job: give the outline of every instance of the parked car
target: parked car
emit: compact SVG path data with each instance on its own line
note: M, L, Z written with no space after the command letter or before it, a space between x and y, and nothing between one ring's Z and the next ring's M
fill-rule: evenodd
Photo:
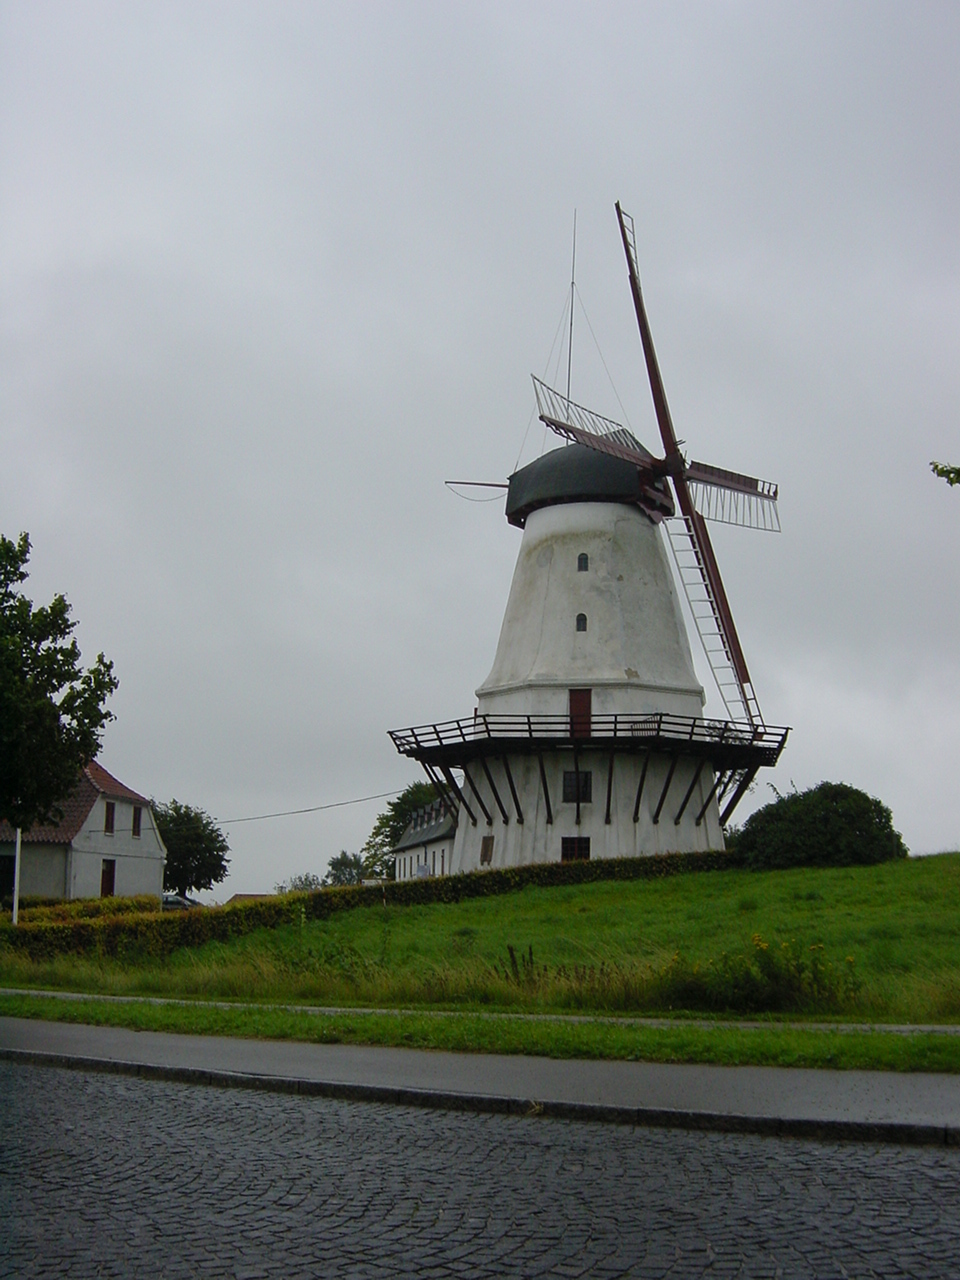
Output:
M186 910L198 907L203 905L199 902L173 892L164 892L162 896L162 910Z

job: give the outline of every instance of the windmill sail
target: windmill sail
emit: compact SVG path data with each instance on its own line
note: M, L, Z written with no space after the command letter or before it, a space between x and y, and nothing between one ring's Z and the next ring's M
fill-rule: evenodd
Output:
M670 540L675 552L682 551L682 558L677 561L681 579L709 662L722 697L732 718L762 725L762 717L752 685L703 515L697 509L685 476L686 470L672 423L642 295L637 262L634 223L617 202L616 208L628 269L629 278L656 415L668 465L681 512L680 543L675 545L672 530ZM718 484L720 469L708 468L713 474L710 485L730 489L730 484Z
M767 531L780 532L780 524L777 503L778 485L693 460L685 469L684 476L696 509L705 519Z
M642 468L649 468L655 461L654 456L622 425L573 402L532 375L540 419L552 430L560 436L634 463Z

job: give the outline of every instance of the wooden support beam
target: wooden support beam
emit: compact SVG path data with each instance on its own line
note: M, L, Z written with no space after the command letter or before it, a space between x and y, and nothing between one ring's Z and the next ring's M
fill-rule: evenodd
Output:
M674 820L675 825L679 826L681 819L700 777L706 761L702 756L697 764L693 777Z
M481 756L481 764L494 798L502 817L503 824L507 825L509 821L509 815L502 802L485 758Z
M609 760L607 786L606 799L605 824L609 825L611 822L611 806L615 753L611 751Z
M725 825L739 802L748 789L757 773L759 766L753 766L744 773L734 793L721 816L721 825Z
M464 777L469 785L485 818L487 826L493 826L493 819L474 780L470 774L466 764L462 766Z
M456 823L458 815L456 807L445 785L441 780L437 772L431 765L422 761L421 764L437 792L442 804L450 818Z
M472 825L477 826L477 818L467 803L461 790L458 786L448 766L442 764L440 768L448 785L457 797L460 804L471 820Z
M727 792L738 776L738 770L735 768L731 768L726 775L717 795L718 804L722 801Z
M654 825L658 825L660 817L672 780L679 758L678 753L672 756L671 762L661 794L652 819Z
M545 800L547 814L546 819L547 824L553 824L553 817L542 753L537 753L541 783Z
M645 753L636 795L633 817L634 824L639 821L639 814L642 796L650 758L650 751Z
M508 757L504 755L501 759L509 787L516 811L518 825L524 824L524 818L510 768Z
M708 808L721 786L723 777L724 778L727 771L720 771L715 777L714 783L702 807L697 816L695 824L697 826L701 825Z

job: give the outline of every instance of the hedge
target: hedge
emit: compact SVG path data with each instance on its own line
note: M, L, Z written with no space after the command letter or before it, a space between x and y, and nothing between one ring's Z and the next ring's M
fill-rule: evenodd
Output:
M736 869L744 866L741 854L715 851L578 862L535 864L521 867L374 885L325 889L307 894L290 894L237 905L161 913L143 913L20 924L15 930L8 924L0 929L0 942L36 960L67 953L117 958L162 958L182 947L198 947L209 941L227 941L263 928L272 928L305 920L323 920L343 911L386 904L404 906L450 903L514 892L529 887L555 887L618 880L654 879L690 872Z

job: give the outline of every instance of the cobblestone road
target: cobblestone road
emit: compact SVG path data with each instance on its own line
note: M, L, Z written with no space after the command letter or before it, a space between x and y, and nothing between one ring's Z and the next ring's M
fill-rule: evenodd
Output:
M393 1277L733 1277L957 1276L960 1267L960 1151L820 1143L441 1112L199 1087L0 1063L0 1277Z

